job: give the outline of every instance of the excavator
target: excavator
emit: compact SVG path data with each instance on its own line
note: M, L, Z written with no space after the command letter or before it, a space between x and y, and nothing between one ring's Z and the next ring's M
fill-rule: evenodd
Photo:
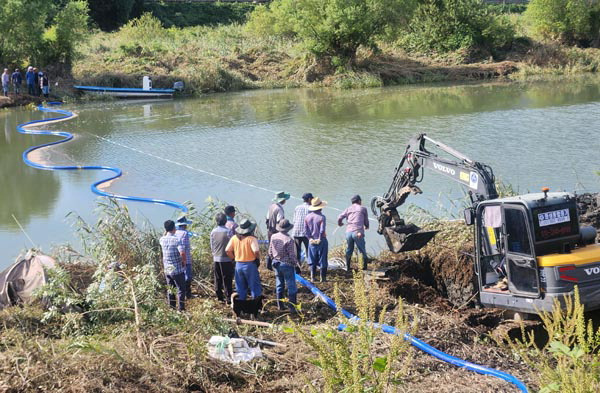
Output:
M408 224L400 217L397 208L404 204L409 195L423 193L417 184L422 182L425 169L443 175L459 183L468 190L469 206L464 211L465 224L474 227L474 276L481 306L500 308L520 313L535 314L541 311L551 311L556 299L564 307L565 297L573 295L577 285L582 304L587 311L600 308L600 244L596 244L597 230L590 226L580 226L576 196L566 192L551 192L544 186L542 192L499 198L492 167L471 159L450 147L422 134L411 139L400 162L396 168L392 183L385 195L373 197L370 208L378 219L378 233L383 235L390 251L397 253L421 249L436 236L437 231L425 231L413 224Z

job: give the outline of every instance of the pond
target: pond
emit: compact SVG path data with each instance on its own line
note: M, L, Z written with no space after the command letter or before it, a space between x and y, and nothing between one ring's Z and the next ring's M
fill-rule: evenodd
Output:
M116 193L184 201L191 200L201 207L208 196L224 200L252 214L264 226L264 217L274 191L285 190L297 197L309 191L330 203L326 212L331 237L339 210L350 204L350 196L359 193L365 202L387 191L395 168L410 138L423 132L474 159L492 166L497 177L524 193L547 186L554 190L598 191L600 183L600 81L597 76L529 83L444 84L357 90L311 89L261 90L209 95L195 99L159 101L120 101L65 105L65 109L79 113L76 119L50 126L77 134L72 142L45 150L40 159L57 164L107 165L120 167L125 175L108 188ZM34 243L47 251L52 245L67 242L77 245L67 214L73 210L91 222L96 199L89 186L105 174L98 172L59 172L38 170L24 166L20 155L28 146L48 141L52 138L17 134L16 124L45 116L41 112L24 109L0 110L0 124L5 124L0 143L2 174L0 221L0 269L8 265L20 251ZM425 173L422 195L410 197L408 201L431 211L437 216L447 217L457 212L451 201L461 196L460 186L433 173ZM150 204L128 203L135 217L149 219L158 227L175 213L172 208ZM367 237L368 250L375 253L385 244L372 227ZM289 218L298 200L293 199L285 207ZM334 235L334 243L343 241L341 229Z

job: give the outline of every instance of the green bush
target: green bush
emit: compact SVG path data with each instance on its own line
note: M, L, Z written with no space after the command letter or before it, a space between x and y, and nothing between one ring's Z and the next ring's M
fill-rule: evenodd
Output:
M596 0L532 0L525 13L525 17L531 25L534 34L539 38L556 40L567 43L575 43L598 46L600 42L600 3Z
M493 12L479 0L423 0L418 7L404 36L400 38L400 43L405 49L420 52L427 52L432 51L442 53L463 49L481 50L495 54L496 51L507 47L511 44L515 34L514 28L506 16L502 15L497 15Z
M86 36L88 24L88 9L87 2L82 0L71 0L66 3L64 7L56 15L53 21L53 25L44 33L45 42L45 46L50 48L45 53L45 63L51 63L60 62L70 66L72 62L73 58L76 54L75 50L76 44Z
M250 16L249 29L259 34L294 35L302 42L305 48L318 58L331 58L332 65L353 65L358 47L376 48L376 40L391 35L407 22L414 8L414 0L275 0L267 7L260 7Z

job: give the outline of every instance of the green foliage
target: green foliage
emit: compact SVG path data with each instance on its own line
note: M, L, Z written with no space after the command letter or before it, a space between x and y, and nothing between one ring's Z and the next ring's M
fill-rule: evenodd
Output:
M531 24L533 32L539 38L556 40L568 43L582 43L586 45L593 45L598 46L600 42L600 2L593 0L532 0L529 5L525 14L527 21Z
M42 37L44 32L44 27L51 5L45 0L5 0L0 3L0 43L0 61L6 64L21 66L27 65L29 62L33 63L38 61L42 53L44 48Z
M46 46L51 48L45 52L46 62L59 62L70 66L72 60L75 55L75 47L78 42L86 37L88 25L88 7L86 1L78 0L71 0L57 13L53 21L53 26L45 32L45 36Z
M250 16L249 27L259 33L269 32L273 34L295 35L302 43L304 47L318 58L332 57L332 63L353 64L359 47L376 48L376 41L393 33L407 22L414 7L414 0L275 0L268 7L260 7Z
M360 320L356 321L345 319L341 321L348 326L343 333L330 328L312 329L308 333L300 326L287 330L295 333L317 353L317 358L311 362L320 369L324 380L323 392L327 393L340 392L369 392L380 393L390 391L392 385L399 384L407 371L412 357L412 349L401 335L384 336L373 324L376 319L376 293L367 289L363 278L357 273L354 278L354 290L357 313ZM401 298L397 305L396 327L403 332L408 332L409 323L404 313ZM378 341L388 341L383 352L378 349ZM383 323L386 312L385 307L380 313L379 323ZM336 304L339 304L339 292L336 284L335 293ZM317 392L313 386L308 385L312 392Z
M210 26L235 23L244 23L249 13L255 9L256 5L252 3L233 3L217 2L211 3L177 2L152 2L144 5L144 12L150 12L162 22L166 27L170 27L174 26L178 27L197 26L201 25L206 26Z
M494 51L507 47L511 44L515 34L514 29L507 17L503 15L497 15L488 8L479 0L422 0L418 7L404 36L400 40L401 45L408 50L423 52L435 51L441 53L464 49Z
M560 301L555 301L552 312L539 314L549 338L548 342L543 345L538 344L533 331L526 335L522 326L522 340L509 340L509 345L523 360L530 367L537 371L538 383L543 393L557 392L568 393L591 393L600 391L600 336L600 329L595 330L591 320L586 320L584 313L584 308L580 301L579 292L576 288L574 297L565 297L565 308L561 309Z

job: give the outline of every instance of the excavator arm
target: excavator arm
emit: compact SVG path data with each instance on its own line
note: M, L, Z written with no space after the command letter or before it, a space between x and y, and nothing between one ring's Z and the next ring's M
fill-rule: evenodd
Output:
M374 215L378 217L378 233L383 234L391 251L400 252L415 250L422 248L434 237L437 231L422 232L415 224L405 224L404 220L400 218L397 210L406 200L410 194L417 194L422 192L417 185L423 178L423 173L425 169L444 175L468 188L473 208L480 201L497 198L498 194L495 185L495 179L492 168L484 164L472 160L450 147L421 134L410 141L400 162L396 168L393 180L387 192L382 196L372 198L371 207ZM442 157L426 148L427 141L447 156Z

